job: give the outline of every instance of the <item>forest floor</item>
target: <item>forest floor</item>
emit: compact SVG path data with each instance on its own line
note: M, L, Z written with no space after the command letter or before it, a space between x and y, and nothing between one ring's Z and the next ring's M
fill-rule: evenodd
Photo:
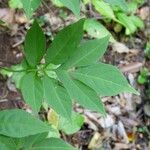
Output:
M150 60L145 57L144 51L146 44L150 38L148 39L150 35L150 7L148 13L147 9L149 6L143 6L138 10L140 16L142 16L145 23L145 28L141 31L137 31L133 36L126 36L122 33L115 34L118 43L114 44L110 44L108 49L103 59L107 63L112 64L120 68L132 86L140 92L140 96L129 94L126 93L111 97L106 97L102 98L106 108L107 116L104 120L99 114L82 108L78 105L74 106L74 110L84 115L85 121L80 131L72 135L67 135L63 134L62 138L82 150L93 149L99 149L102 147L106 150L150 150L150 76L147 78L148 82L142 85L138 84L137 79L142 68L147 67L150 72ZM27 28L29 27L30 23L19 10L14 11L10 9L5 1L0 0L0 19L3 18L9 24L6 26L0 26L0 66L11 66L20 62L23 57L22 51L23 47L23 43ZM48 40L52 37L48 35L54 35L63 27L75 21L76 19L71 12L68 12L67 18L63 19L59 16L59 9L51 5L51 3L45 3L37 12L35 15L40 16L45 16L48 18L48 22L43 25L43 29L47 35ZM0 75L0 110L17 108L26 109L29 107L24 102L21 95L9 78Z

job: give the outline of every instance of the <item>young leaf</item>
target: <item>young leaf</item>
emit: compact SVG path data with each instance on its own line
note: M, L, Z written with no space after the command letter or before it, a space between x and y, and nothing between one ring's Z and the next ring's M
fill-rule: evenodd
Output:
M136 27L140 28L144 28L144 24L142 20L137 16L132 15L131 17L130 15L130 18L133 22Z
M49 76L44 76L43 79L44 94L44 98L48 103L57 113L66 118L69 119L71 118L71 113L72 103L68 95L63 87L57 85L54 80L48 77Z
M59 0L62 4L68 8L77 16L81 15L80 14L80 0Z
M30 135L34 135L40 133L47 132L53 129L45 123L35 118L28 113L22 110L16 109L13 110L4 110L0 112L0 118L1 122L0 127L0 134L5 135L10 137L14 137L18 138L25 137Z
M9 7L13 9L20 8L24 7L23 6L21 1L19 0L9 0Z
M107 36L110 36L110 42L114 42L115 40L111 34L106 28L106 27L101 24L101 23L96 20L92 19L86 19L84 25L84 29L88 34L89 35L94 38L98 38L99 39L103 38Z
M32 18L30 17L32 16L34 11L38 8L41 2L41 0L21 0L23 7L24 10L28 18Z
M81 20L73 24L68 26L59 32L54 39L50 47L48 48L46 58L46 63L49 64L49 63L60 64L64 63L69 57L76 49L82 38L83 34L83 29L84 19L81 19Z
M67 91L69 94L72 100L77 101L77 102L84 107L85 107L94 111L97 111L103 114L105 114L105 110L103 105L96 93L90 88L87 86L76 80L72 80L68 74L67 71L59 70L57 70L57 73L58 77L61 81L67 90Z
M27 60L29 64L33 67L37 65L39 63L43 56L45 52L46 48L46 40L42 30L38 24L35 20L32 26L28 31L25 39L25 43L24 52ZM31 0L33 1L35 0Z
M108 43L109 39L108 37L104 37L104 38L96 40L86 41L88 42L83 43L79 46L75 52L70 58L64 65L65 67L69 67L84 66L89 65L98 61L103 55L106 50Z
M75 150L75 148L74 148L70 145L66 143L62 140L57 138L46 138L48 139L44 139L36 143L35 142L33 146L26 150Z
M21 91L23 95L25 102L30 105L32 109L36 112L38 112L41 106L43 99L43 84L41 80L34 72L31 72L27 74L20 80L22 80L21 83Z
M60 117L59 125L59 129L66 133L67 134L73 134L77 132L79 129L80 131L80 129L84 122L84 117L81 115L77 113L73 112L72 114L71 121L68 121L66 118Z
M103 0L108 3L115 9L116 8L118 12L120 9L121 11L127 11L128 10L127 4L125 0ZM118 9L119 8L119 10ZM117 7L117 8L116 7Z
M90 87L97 92L98 95L105 96L112 96L118 94L122 92L128 92L138 94L138 92L131 87L126 80L121 72L115 67L107 64L100 63L98 64L93 64L93 65L82 68L77 69L75 72L71 72L71 75L75 78L79 80Z
M105 1L97 0L92 0L92 2L96 10L102 15L110 19L112 19L116 20L116 18L112 9L109 4L104 2Z
M122 25L126 28L126 33L127 35L131 34L135 32L137 28L134 24L132 20L129 18L131 17L129 17L124 13L117 13L118 20L119 20Z

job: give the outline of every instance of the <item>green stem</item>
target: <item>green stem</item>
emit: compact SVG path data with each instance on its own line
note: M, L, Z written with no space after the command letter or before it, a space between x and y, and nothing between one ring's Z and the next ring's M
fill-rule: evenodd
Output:
M28 72L32 71L36 71L38 69L26 69L28 70L24 69L20 70L15 70L13 69L0 66L0 69L3 69L10 72L19 72L30 71Z

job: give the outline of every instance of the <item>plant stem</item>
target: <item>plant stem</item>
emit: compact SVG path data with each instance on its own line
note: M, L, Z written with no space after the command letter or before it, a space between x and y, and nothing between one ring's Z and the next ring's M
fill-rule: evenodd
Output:
M36 71L38 69L26 69L28 70L24 69L20 70L15 70L13 69L0 66L0 69L3 69L10 72L18 72L31 71Z

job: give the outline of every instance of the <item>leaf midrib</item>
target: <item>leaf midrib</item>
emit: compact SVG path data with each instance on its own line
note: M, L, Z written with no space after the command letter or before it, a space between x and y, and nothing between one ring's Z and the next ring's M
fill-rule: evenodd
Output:
M78 64L81 60L85 59L85 58L96 50L99 46L99 45L92 50L94 51L88 51L90 52L86 54L75 62L69 67L73 67L73 66Z

